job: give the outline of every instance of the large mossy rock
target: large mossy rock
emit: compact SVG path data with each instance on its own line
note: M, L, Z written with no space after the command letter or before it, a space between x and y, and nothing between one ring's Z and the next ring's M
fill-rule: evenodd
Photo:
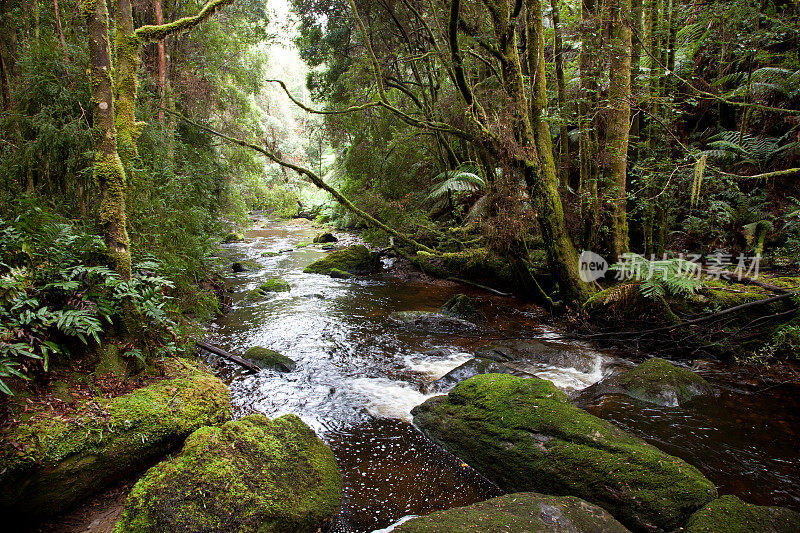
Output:
M665 453L609 423L571 405L564 394L548 381L534 378L528 379L502 374L484 374L459 383L448 395L432 398L413 410L414 422L424 433L509 492L532 491L580 497L609 511L628 528L638 531L670 531L682 526L692 513L717 496L716 487L695 468L682 460Z
M307 266L304 271L306 273L314 273L330 275L333 270L338 270L354 275L368 274L377 268L377 256L371 252L365 245L356 245L328 253L325 257L314 262Z
M56 514L120 478L146 466L148 462L181 444L186 437L200 427L226 422L232 416L228 388L218 379L207 372L178 361L169 361L171 379L165 379L112 399L98 399L88 402L77 412L62 416L44 414L28 425L18 426L3 433L3 445L0 454L0 510L15 519L24 520L24 514L40 518Z
M477 315L477 310L470 298L463 294L458 294L446 302L441 309L440 312L446 315L465 319L469 319Z
M711 502L692 515L684 530L687 533L753 533L757 532L784 533L797 533L800 529L800 513L781 507L760 506L749 504L734 496L727 495Z
M281 372L290 372L296 370L296 364L294 360L273 350L262 347L251 347L245 353L245 357L251 360L261 368L268 369L272 369Z
M447 373L443 376L424 387L427 394L436 393L442 393L450 390L459 383L477 375L492 373L510 374L514 373L514 369L500 362L489 359L475 357L470 359Z
M582 398L596 397L608 394L624 394L639 400L668 407L673 407L687 403L696 397L705 396L712 396L714 392L711 386L699 375L686 369L677 366L661 358L652 358L632 369L608 377L584 390L581 394Z
M629 531L604 510L578 498L567 496L552 496L534 493L515 493L480 502L464 507L435 512L425 516L409 520L395 529L395 533L465 533L488 532L524 533L541 532L564 533L568 532L583 533L624 533Z
M313 239L313 243L323 244L328 243L333 243L338 242L338 238L335 237L332 233L328 232L324 232L319 234Z
M342 478L331 450L296 415L286 415L271 421L262 415L252 415L217 427L202 428L188 438L180 454L153 467L132 489L115 533L159 533L167 531L196 532L205 531L277 533L282 532L316 532L340 511Z

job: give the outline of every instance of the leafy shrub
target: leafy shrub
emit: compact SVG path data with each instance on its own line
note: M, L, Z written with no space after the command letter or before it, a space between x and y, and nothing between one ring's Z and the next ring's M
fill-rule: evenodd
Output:
M120 323L126 312L142 318L147 329L161 333L148 340L157 342L168 351L176 350L174 343L164 341L174 325L167 312L168 298L164 292L172 286L171 282L155 273L160 266L152 261L136 264L131 280L125 281L103 264L106 250L102 239L70 224L54 221L52 216L38 212L18 217L10 223L0 219L0 392L13 394L5 380L11 376L26 379L39 372L48 371L54 358L69 358L76 347L84 349L92 343L100 345L105 329ZM130 349L130 355L142 357L140 349Z

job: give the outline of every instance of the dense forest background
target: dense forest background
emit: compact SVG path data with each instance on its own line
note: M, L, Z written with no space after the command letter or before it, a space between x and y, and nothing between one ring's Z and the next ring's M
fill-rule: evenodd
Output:
M591 299L596 287L578 280L577 251L592 250L614 262L632 250L644 261L677 259L682 254L728 258L761 256L761 266L795 274L800 260L800 22L797 2L644 0L483 2L294 0L295 26L269 23L289 6L253 0L199 2L137 1L98 2L5 0L0 3L0 230L2 319L0 377L33 375L47 369L49 361L113 338L128 355L145 359L150 350L177 350L196 323L220 309L215 244L248 224L247 213L255 208L283 218L305 213L346 228L368 227L365 237L384 246L393 231L410 243L408 253L463 254L465 249L521 294L571 307ZM120 170L103 167L111 135ZM308 184L325 184L353 203L348 205ZM103 91L113 99L117 115L108 120ZM665 289L689 293L698 287L676 284ZM230 138L263 148L261 153Z

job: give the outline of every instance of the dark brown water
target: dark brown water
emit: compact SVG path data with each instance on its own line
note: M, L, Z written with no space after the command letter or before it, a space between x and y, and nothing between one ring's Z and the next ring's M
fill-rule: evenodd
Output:
M257 260L262 269L230 275L228 282L234 301L233 311L210 325L210 341L238 355L253 345L275 349L297 361L297 371L284 374L268 371L246 376L224 361L213 361L230 380L234 404L239 415L256 411L272 417L287 413L297 414L331 446L344 476L344 503L336 531L364 532L387 527L403 517L472 503L499 494L498 489L460 461L423 437L410 423L410 409L426 400L425 386L468 359L472 350L497 339L524 338L547 340L570 356L529 365L525 370L552 381L565 391L577 391L600 379L608 367L627 362L577 343L564 341L543 323L542 313L511 298L498 297L453 284L415 283L385 274L347 281L301 272L305 266L326 253L315 246L297 248L298 243L310 241L318 231L305 222L269 223L262 229L247 232L245 242L226 246L231 258ZM798 416L795 390L774 390L762 393L736 385L743 379L711 366L704 374L723 391L719 399L695 409L659 409L617 398L586 408L696 465L725 491L759 503L799 506L800 498L797 445ZM472 330L434 332L410 329L389 318L393 311L436 310L458 291L471 296L484 316ZM291 283L292 290L253 303L244 297L267 278L279 276ZM262 252L295 249L275 257L262 257Z

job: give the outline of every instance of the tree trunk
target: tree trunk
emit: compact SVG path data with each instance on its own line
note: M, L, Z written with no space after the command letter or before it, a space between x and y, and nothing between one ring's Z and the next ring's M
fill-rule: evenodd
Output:
M125 199L125 172L117 150L115 121L114 90L112 71L107 7L104 1L84 2L83 8L86 18L89 43L90 73L90 82L92 102L93 124L92 132L94 149L93 166L93 174L100 191L100 221L112 266L123 279L128 280L131 276L131 257L126 224Z
M597 112L599 67L598 59L600 48L600 31L595 0L583 0L581 17L583 39L579 58L580 74L579 116L580 142L579 146L580 166L580 181L579 185L580 201L580 213L583 225L582 230L583 246L587 249L598 249L598 230L600 226L600 205L598 197L598 132L596 116Z
M54 11L56 27L57 33L59 40L63 53L64 63L68 62L67 48L61 22L58 0L53 0Z
M631 121L630 142L634 145L632 151L629 147L629 155L634 162L638 158L638 143L641 124L641 116L639 108L641 101L639 78L641 64L642 40L644 36L643 11L643 0L632 0L632 33L631 56L631 101L634 114Z
M631 31L629 26L630 22L631 0L609 0L610 15L611 57L609 75L610 84L609 105L606 140L607 160L607 183L611 207L608 212L610 219L609 250L613 261L617 261L622 254L628 251L628 229L626 207L627 156L630 124Z
M166 71L165 44L163 39L156 42L157 50L157 62L159 101L158 121L163 125L165 121L165 114L164 109L166 106L165 97L166 99ZM162 4L161 0L154 0L155 23L159 25L163 24L163 19Z
M115 104L116 113L115 120L119 154L126 168L130 169L130 164L138 154L136 143L144 124L136 122L135 111L138 81L137 76L139 64L139 57L140 45L134 31L131 0L116 0L115 27L115 61L114 65L116 77Z
M570 165L569 150L568 125L568 116L566 104L566 89L564 71L563 45L562 40L558 0L550 0L552 11L552 19L554 35L554 58L560 115L559 134L559 157L558 166L561 185L564 186L568 185L569 169Z

